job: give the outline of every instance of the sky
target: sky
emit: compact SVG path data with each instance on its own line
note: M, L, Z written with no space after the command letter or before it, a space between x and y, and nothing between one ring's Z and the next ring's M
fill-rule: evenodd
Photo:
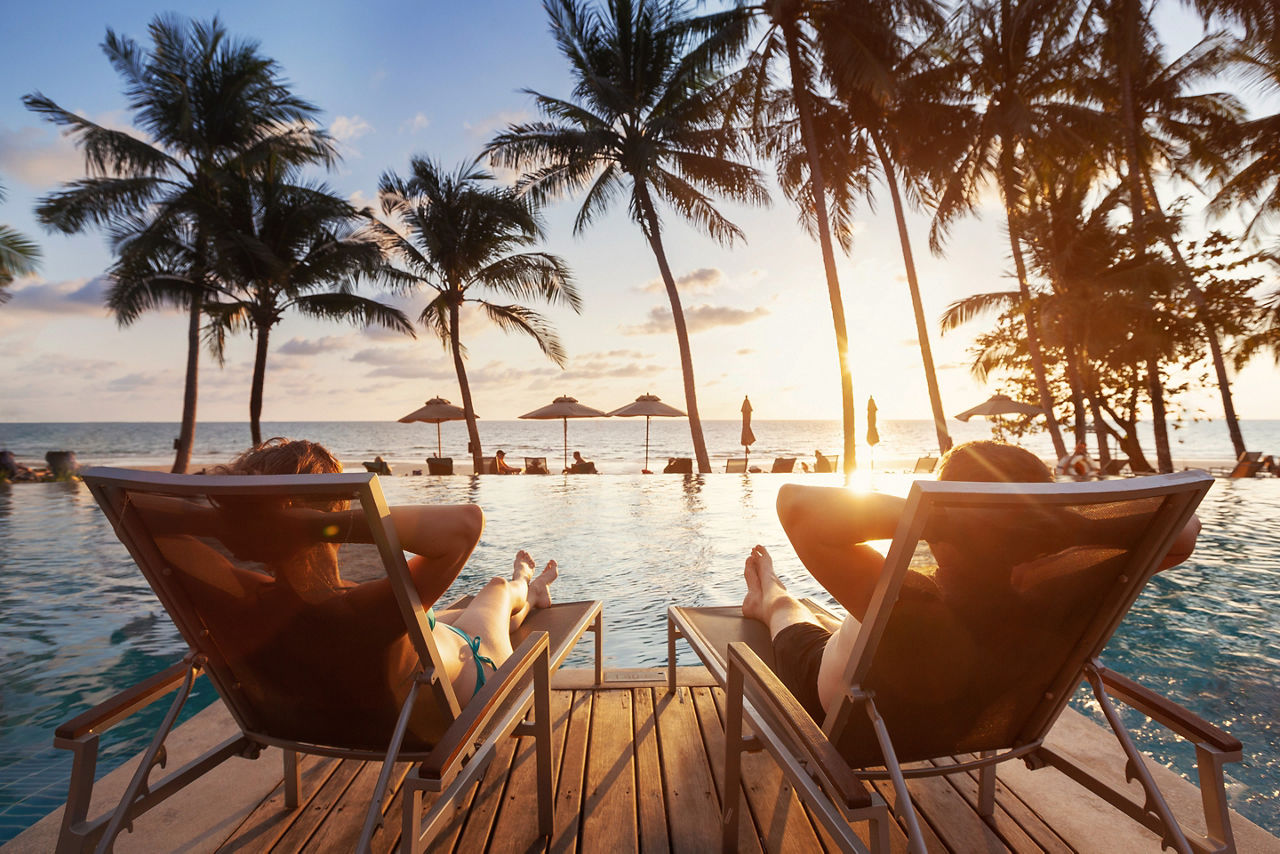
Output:
M121 329L102 306L103 274L111 260L104 236L97 232L71 237L45 232L31 214L36 199L85 174L81 154L55 128L23 108L20 98L37 91L107 127L129 128L120 82L99 48L108 27L146 44L146 24L161 10L203 18L216 11L232 35L259 41L262 53L278 62L296 94L317 104L344 157L324 181L359 205L374 204L379 176L388 171L406 174L411 155L426 156L450 168L475 158L498 129L537 116L526 89L567 98L572 83L535 0L370 0L359 5L330 2L114 3L7 4L0 42L0 179L7 191L0 220L37 240L44 256L39 274L13 283L13 299L0 310L0 421L176 421L180 418L186 343L184 314L157 311ZM721 207L746 234L746 242L724 248L666 212L664 239L688 320L700 415L705 419L735 419L747 394L758 419L839 419L840 390L830 305L817 244L800 229L794 208L777 191L770 208ZM532 339L504 334L475 315L464 315L462 329L475 408L484 418L511 419L565 394L607 411L648 392L685 408L675 334L653 255L621 203L578 236L571 232L577 201L569 198L546 209L547 249L567 260L583 298L583 311L545 307L570 356L564 371L541 355ZM272 331L263 413L265 421L395 420L435 396L461 400L451 360L437 339L423 330L414 338L290 316ZM858 413L873 394L882 419L929 418L929 405L892 210L883 192L876 207L860 210L853 252L839 260ZM941 337L935 322L948 304L969 294L1014 288L999 207L991 197L980 214L955 226L942 258L927 251L928 217L913 213L909 222L945 411L950 415L981 402L995 390L972 378L968 351L982 321ZM231 342L223 367L202 355L198 414L201 421L247 421L253 344L244 334ZM1243 418L1280 418L1275 368L1264 358L1235 379L1236 407ZM1166 42L1186 47L1199 35L1199 24L1171 10L1161 18ZM1202 389L1186 402L1210 417L1221 413L1213 389ZM427 297L392 298L368 288L366 295L393 302L415 319Z

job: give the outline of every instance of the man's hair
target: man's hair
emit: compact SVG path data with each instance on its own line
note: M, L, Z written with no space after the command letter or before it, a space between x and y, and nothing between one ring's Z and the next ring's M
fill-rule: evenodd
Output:
M247 450L228 464L216 466L212 473L223 475L334 474L343 472L341 463L322 445L308 440L293 440L275 436Z
M1043 461L1021 447L988 440L966 442L953 448L941 459L938 472L938 481L997 482L1052 482L1053 474Z

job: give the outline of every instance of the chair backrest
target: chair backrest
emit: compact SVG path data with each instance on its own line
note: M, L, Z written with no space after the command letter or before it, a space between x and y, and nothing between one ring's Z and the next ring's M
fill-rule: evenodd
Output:
M392 471L388 463L384 461L378 461L370 462L366 461L361 463L367 472L387 476L391 475Z
M938 458L934 456L922 456L917 459L914 468L913 473L932 473L937 465Z
M1117 459L1113 458L1104 465L1101 470L1101 474L1109 476L1119 475L1123 469L1128 463L1128 459Z
M481 457L481 467L478 473L483 474L496 474L496 458L492 456Z
M426 462L428 466L428 473L432 475L453 475L453 458L426 458Z
M525 464L524 471L525 474L549 474L546 457L524 457Z
M190 476L95 468L84 471L84 480L192 651L205 659L208 676L242 730L267 743L319 745L339 750L384 752L415 673L445 671L376 478L371 473L275 476ZM420 691L405 742L410 751L429 748L458 714L459 706L448 679L436 679L431 690ZM385 579L394 594L375 600L355 596L339 582Z
M771 473L790 473L794 471L796 458L775 458L771 468Z
M692 474L693 470L692 458L672 458L664 468L663 473Z
M1082 680L1083 665L1098 656L1213 481L1202 471L1117 481L1047 484L915 482L845 671L854 690L871 690L902 762L954 754L1025 747L1042 739ZM823 728L855 766L882 763L867 716L846 699L828 714Z
M1262 452L1242 452L1239 456L1235 466L1228 476L1232 478L1249 477L1255 477L1262 468Z
M745 473L747 469L747 458L729 458L726 462L725 472L729 473Z
M839 455L828 456L817 453L815 461L814 473L835 473L838 469Z

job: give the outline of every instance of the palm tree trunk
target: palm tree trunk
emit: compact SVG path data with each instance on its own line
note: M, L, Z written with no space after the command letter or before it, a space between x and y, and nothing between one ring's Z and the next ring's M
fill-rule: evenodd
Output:
M1167 229L1162 229L1163 240L1168 248L1178 270L1188 287L1209 348L1222 400L1224 416L1237 459L1247 450L1234 406L1229 377L1226 369L1220 339L1208 312L1207 301L1176 241ZM1163 223L1165 215L1155 190L1151 175L1147 170L1144 175L1151 201L1156 213Z
M645 231L658 264L668 296L674 322L680 355L687 413L695 455L700 473L711 473L711 467L698 411L690 345L680 297L666 257L660 234L660 226L645 184L637 181L635 186L646 224Z
M947 430L928 333L908 231L906 226L902 202L894 170L883 143L878 134L873 134L874 143L882 165L894 208L903 257L912 303L921 355L940 453L945 454L952 446L952 441Z
M1080 367L1080 356L1079 347L1069 345L1064 348L1074 416L1074 423L1073 428L1074 438L1077 443L1086 441L1087 435L1085 403L1082 374Z
M851 473L856 467L856 421L852 379L848 361L848 340L847 327L830 232L825 193L825 181L818 155L818 150L806 85L801 76L798 27L794 18L787 15L781 24L787 51L793 92L800 121L801 139L806 151L810 173L818 232L833 319L840 372L844 449L844 473Z
M270 329L270 324L255 324L256 347L250 399L250 418L251 440L254 447L262 443L260 422L263 403L263 396Z
M1011 249L1016 270L1027 332L1027 345L1041 406L1044 410L1048 429L1055 453L1059 459L1066 455L1066 448L1060 433L1054 413L1054 402L1049 389L1040 342L1039 328L1028 282L1025 265L1021 251L1021 238L1012 196L1015 187L1012 159L1008 140L1002 139L1000 158L1003 190Z
M200 348L200 321L202 314L202 301L199 296L193 294L189 311L187 363L183 400L183 410L179 435L175 442L176 454L171 473L185 474L189 466L195 435L199 352Z
M1159 371L1160 358L1158 351L1153 351L1146 361L1148 394L1150 398L1158 467L1159 473L1171 473L1173 469L1167 426L1167 416L1163 394L1163 388Z
M449 334L450 348L458 381L467 426L469 446L471 452L474 474L481 474L483 454L475 416L473 402L465 369L465 363L461 352L459 327L460 317L460 306L456 303L449 306L450 321Z

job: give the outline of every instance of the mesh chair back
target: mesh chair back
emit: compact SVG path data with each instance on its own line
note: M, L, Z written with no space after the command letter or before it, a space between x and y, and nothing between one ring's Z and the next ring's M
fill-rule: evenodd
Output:
M1171 475L1178 488L1150 484L1126 490L1127 481L1097 485L917 483L909 500L918 503L913 528L893 544L885 567L890 580L882 579L858 640L865 657L850 664L850 682L872 692L902 762L975 751L1014 749L1042 739L1082 679L1083 666L1101 652L1212 481L1203 475ZM855 711L836 743L855 766L883 762L865 715Z
M207 659L207 672L241 728L269 743L316 745L340 750L384 752L414 675L427 667L440 668L440 660L375 478L368 474L273 477L230 477L113 475L99 468L84 478L191 649ZM435 743L458 711L446 680L437 680L434 690L420 691L406 741L408 751L423 751Z

